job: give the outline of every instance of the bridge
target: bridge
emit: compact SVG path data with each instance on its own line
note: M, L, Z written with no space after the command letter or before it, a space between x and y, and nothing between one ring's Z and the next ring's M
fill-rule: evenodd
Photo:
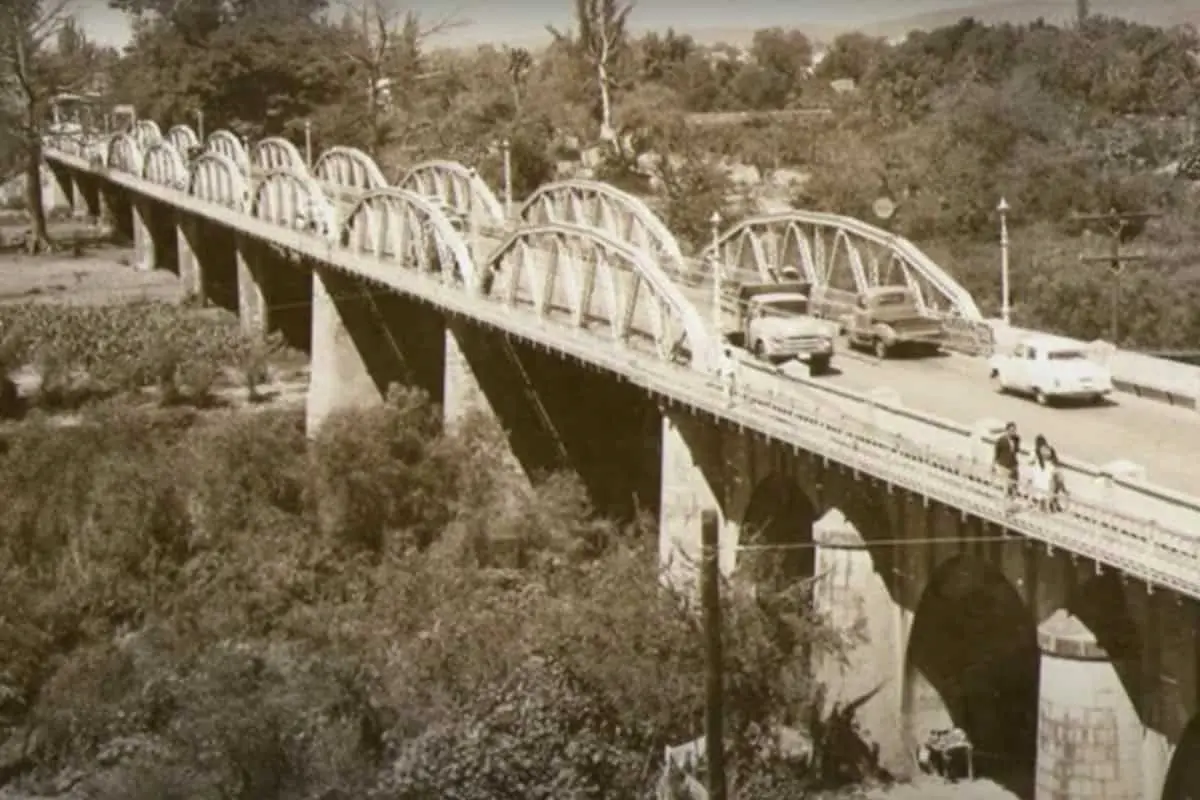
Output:
M133 238L138 268L174 270L188 291L236 310L248 334L279 330L312 357L306 419L313 431L339 410L377 404L392 381L421 387L439 402L450 427L475 410L492 415L508 433L511 460L530 473L562 466L578 472L598 509L618 516L656 509L662 564L678 580L689 580L699 549L699 514L708 507L721 514L721 567L728 575L817 577L816 602L836 625L866 627L850 663L816 665L840 700L866 696L860 720L886 766L901 774L912 770L915 747L931 730L958 725L976 742L979 771L1032 798L1184 798L1200 790L1200 675L1195 603L1200 594L1199 430L1192 405L1200 381L1150 369L1133 354L1114 354L1111 361L1127 392L1106 409L1050 410L991 393L978 357L885 362L839 356L840 374L821 378L746 367L731 397L714 374L721 345L709 266L762 272L786 262L833 289L902 281L971 339L989 331L970 295L912 245L854 219L799 211L743 221L722 234L709 258L687 260L671 233L641 200L599 182L565 181L540 187L516 209L508 209L473 170L451 161L425 162L390 181L365 153L333 147L309 166L290 142L269 138L250 147L222 130L199 142L193 130L141 121L133 133L93 142L51 137L44 152L61 199L85 215L108 214ZM1050 434L1065 455L1072 499L1058 514L1008 503L990 471L991 444L1004 419Z

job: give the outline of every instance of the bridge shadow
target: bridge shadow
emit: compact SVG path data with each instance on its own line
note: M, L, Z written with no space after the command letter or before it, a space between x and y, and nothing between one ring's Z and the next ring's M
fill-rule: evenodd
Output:
M616 520L631 521L641 512L658 515L661 468L661 426L658 406L644 391L601 369L581 364L465 320L455 320L451 326L460 350L492 412L508 436L511 450L527 474L536 479L551 472L565 470L577 474L597 512Z
M976 775L993 780L1021 798L1033 797L1038 731L1040 660L1035 621L1016 590L996 568L975 558L960 556L949 560L936 570L917 607L907 651L903 704L909 721L908 744L915 749L932 730L961 728L975 747Z
M197 239L204 244L196 249L199 262L201 292L206 302L235 314L239 313L239 295L237 277L236 237L232 230L201 219L197 223Z

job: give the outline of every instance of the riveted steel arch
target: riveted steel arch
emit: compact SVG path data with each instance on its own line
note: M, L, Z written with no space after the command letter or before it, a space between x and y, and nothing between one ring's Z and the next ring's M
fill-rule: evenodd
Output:
M289 141L281 137L268 137L256 143L252 149L252 161L255 166L263 170L288 169L298 172L307 173L309 168L303 157L295 146Z
M563 223L548 223L523 227L511 234L489 258L487 270L488 295L498 301L568 327L593 331L617 346L641 350L666 361L686 361L699 369L711 369L718 352L717 343L697 310L650 255L596 228Z
M399 263L421 272L438 274L442 279L451 282L461 281L473 292L479 288L477 272L467 243L438 205L417 193L394 187L372 190L362 197L348 213L343 230L343 241L352 251Z
M647 250L674 269L682 268L683 256L678 241L659 217L640 199L609 184L597 181L574 179L542 185L524 203L518 213L520 219L530 224L562 222L598 228L636 247Z
M767 280L778 280L783 268L793 268L815 284L848 293L857 293L874 286L903 285L910 287L928 310L975 321L982 320L982 315L971 294L949 274L909 241L856 219L820 212L790 210L746 219L726 230L718 239L716 256L723 268L753 272ZM705 263L711 263L712 248L711 244L703 253Z
M248 203L249 188L247 179L238 166L232 159L218 152L206 151L197 157L191 164L189 194L199 199L232 209L245 210Z
M368 191L387 187L388 183L377 163L366 153L354 147L334 146L325 151L316 161L313 168L313 174L318 181L350 189Z
M475 171L457 162L441 160L433 160L416 164L397 182L398 186L431 198L435 198L459 215L467 219L476 227L500 227L505 224L504 208L491 189Z
M136 176L141 176L144 160L142 150L136 139L129 133L118 133L109 140L105 160L106 166L111 169L129 173Z
M172 145L186 161L190 150L200 145L197 134L191 127L185 124L176 124L169 129L164 140Z
M223 129L212 132L207 139L205 145L206 150L219 153L233 161L244 174L248 175L250 170L249 159L245 147L240 139L231 132Z
M144 154L141 177L154 183L186 191L190 183L190 176L187 166L178 150L164 139L150 146Z
M248 210L253 216L278 225L294 227L301 218L308 219L316 209L321 213L332 215L333 208L320 186L307 172L301 172L284 168L265 172L256 183Z
M139 146L143 151L147 150L152 145L162 141L163 137L160 129L157 123L152 120L147 119L137 120L132 130L132 134Z

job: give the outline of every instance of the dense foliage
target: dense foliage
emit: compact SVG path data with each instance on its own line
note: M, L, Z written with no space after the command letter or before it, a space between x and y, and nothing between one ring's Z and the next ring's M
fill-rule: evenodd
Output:
M63 306L39 303L4 306L0 311L0 372L7 374L30 368L38 377L38 388L32 399L35 405L48 409L72 408L99 399L152 388L161 402L205 405L214 400L213 391L228 383L232 374L252 392L265 379L269 358L281 348L274 338L262 341L244 335L229 314L202 314L160 301L98 306Z
M395 392L386 407L335 419L310 443L297 415L269 411L186 423L111 409L72 428L31 425L8 437L0 463L0 577L6 588L0 626L0 783L17 777L32 787L75 776L89 797L375 797L380 798L643 797L657 776L662 747L697 735L702 705L702 643L695 614L656 580L654 549L640 530L622 530L594 518L574 481L556 477L533 489L498 467L496 433L470 420L457 435L438 435L433 412L418 396ZM802 721L815 694L806 677L807 653L838 648L838 641L796 606L730 597L727 662L731 740L738 772L748 781L771 765L754 745L765 725Z

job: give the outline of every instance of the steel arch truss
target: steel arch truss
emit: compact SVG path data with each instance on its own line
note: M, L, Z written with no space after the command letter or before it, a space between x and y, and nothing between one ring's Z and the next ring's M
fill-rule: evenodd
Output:
M280 137L268 137L256 143L252 151L252 161L255 166L263 170L287 169L301 173L308 173L308 166L297 148L289 141Z
M371 191L362 197L347 216L343 231L343 242L352 251L388 261L394 261L421 272L436 274L448 283L463 283L473 292L479 289L477 273L467 244L437 204L417 193L393 187Z
M559 222L597 228L634 247L651 252L659 261L676 269L682 269L683 256L677 240L660 218L640 199L607 183L587 180L566 180L541 186L523 204L517 215L526 223L535 224Z
M150 146L144 154L141 177L156 184L187 191L190 183L190 176L187 166L178 150L165 139Z
M190 126L183 124L176 124L169 129L165 137L165 141L175 148L182 157L187 160L189 152L200 144L197 135Z
M592 331L614 342L674 362L686 361L702 369L709 369L716 355L716 345L699 314L669 278L647 254L595 228L562 223L549 223L524 227L512 234L488 260L488 293L497 300L567 326Z
M982 315L973 298L953 277L907 240L855 219L826 213L794 210L747 219L723 233L717 242L719 262L724 269L756 273L767 281L782 279L784 270L792 268L804 279L831 289L857 293L876 286L905 285L912 289L927 310L981 321ZM712 245L704 254L711 256Z
M149 149L149 147L163 140L163 136L159 127L154 120L144 119L136 122L133 128L132 133L140 148L144 151Z
M219 153L232 161L244 175L248 175L250 170L249 160L246 149L240 139L232 133L224 129L215 131L209 135L205 144L205 149L209 151Z
M232 209L245 210L247 206L249 191L247 179L233 160L217 152L207 151L198 156L190 165L190 177L189 194L199 199Z
M111 169L129 173L141 177L144 159L141 147L132 135L125 133L118 133L109 140L105 160L106 166Z
M400 187L437 200L476 229L499 228L504 227L505 215L503 207L492 191L476 172L457 162L435 160L420 163L411 168L396 185Z
M334 209L318 183L308 173L285 169L274 169L263 174L255 186L249 209L251 216L279 225L295 228L307 225L308 221L319 215L327 219L334 218Z
M356 148L343 146L334 146L324 152L317 160L313 168L313 175L318 181L343 188L361 191L370 191L387 187L388 183L376 162L364 152Z

